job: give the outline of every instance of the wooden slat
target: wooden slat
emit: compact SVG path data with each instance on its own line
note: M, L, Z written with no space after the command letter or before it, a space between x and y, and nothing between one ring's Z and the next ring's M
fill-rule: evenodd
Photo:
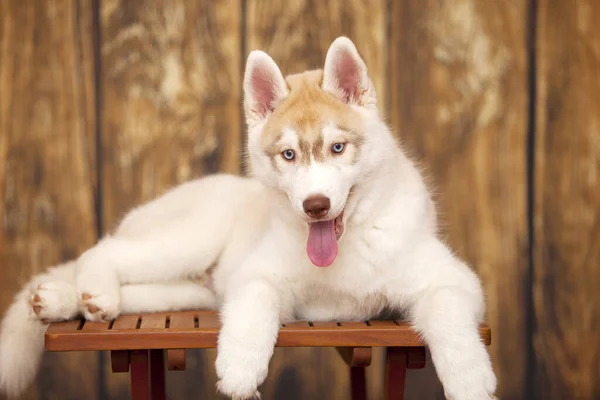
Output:
M368 324L364 321L360 321L362 322L339 322L339 324L338 328L347 329L357 329L368 328ZM389 324L385 326L383 327L385 328L393 328L393 324Z
M565 2L550 0L539 0L537 10L537 39L535 43L536 67L536 102L534 172L534 264L533 268L534 332L534 391L529 398L550 399L577 399L588 400L600 398L600 369L600 74L600 2L592 0Z
M390 320L371 320L367 323L371 325L369 326L378 327L383 327L393 325L395 325L394 321ZM403 321L399 323L405 323Z
M468 262L478 273L483 282L487 307L486 317L497 338L489 349L499 383L498 398L526 399L528 354L527 319L529 248L527 206L528 77L526 34L530 1L432 1L390 0L389 24L390 28L389 65L390 118L394 129L412 158L417 160L431 183L437 200L442 237L457 255ZM426 382L414 382L421 390L421 398L443 397L443 391L433 369L427 369L431 373Z
M59 323L54 323L50 324L46 330L46 333L57 333L72 332L80 330L80 329L86 321L78 320L73 320L71 321L67 321Z
M303 328L308 328L310 327L307 321L293 321L291 322L285 323L283 328L281 329L287 329L294 328L292 329L300 328L305 329Z
M117 331L118 330L136 329L140 319L139 315L122 315L115 320L112 326L111 330Z
M140 329L164 329L166 326L166 322L167 314L155 314L157 315L148 314L148 315L142 315Z
M15 294L32 276L55 264L73 259L96 241L95 204L95 172L96 132L93 29L92 24L93 1L1 0L0 5L0 285L0 315L4 315ZM94 352L63 355L50 355L43 358L36 380L21 398L26 399L48 398L66 393L73 398L96 399L97 356ZM11 353L2 356L12 358ZM21 349L14 348L21 355Z
M101 332L108 331L110 323L108 322L97 322L85 321L84 325L82 327L80 332L86 333L91 332Z
M220 322L218 316L215 312L207 311L201 311L196 314L197 320L197 329L207 330L216 329L216 330L220 329Z
M312 322L313 326L319 328L334 328L338 326L336 322L326 321L325 322L319 321L316 321ZM299 324L306 324L306 322L302 322Z
M194 328L195 320L194 322L195 313L187 312L182 313L174 313L170 315L170 326L169 324L171 330L182 329L189 329Z

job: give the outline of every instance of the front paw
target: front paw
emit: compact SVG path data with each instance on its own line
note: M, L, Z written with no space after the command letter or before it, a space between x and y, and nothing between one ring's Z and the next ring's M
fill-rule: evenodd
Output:
M497 399L494 395L496 387L496 378L490 366L484 366L484 364L480 364L479 367L473 365L467 370L463 370L460 375L449 384L446 390L446 396L447 400L484 400Z
M265 355L258 351L247 348L227 348L220 346L216 362L216 371L219 379L217 383L217 390L221 393L233 399L239 400L260 399L260 394L257 387L263 382L267 375L268 355L265 363Z

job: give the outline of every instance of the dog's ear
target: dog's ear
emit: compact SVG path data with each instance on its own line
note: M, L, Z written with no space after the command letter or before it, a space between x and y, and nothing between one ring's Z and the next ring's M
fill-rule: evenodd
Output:
M322 86L323 90L331 93L347 104L351 104L374 107L377 101L374 87L368 75L367 66L361 57L352 41L346 37L340 37L335 39L329 48L326 56Z
M258 50L254 50L248 56L245 69L244 84L244 106L247 119L249 123L255 122L259 122L268 116L283 99L287 96L288 92L287 85L279 68L273 59L267 54Z

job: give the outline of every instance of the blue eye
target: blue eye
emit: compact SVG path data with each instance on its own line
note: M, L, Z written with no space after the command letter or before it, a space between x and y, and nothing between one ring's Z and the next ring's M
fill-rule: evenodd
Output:
M338 154L342 154L345 149L345 144L343 143L336 143L332 145L331 149L333 153Z
M295 152L293 150L289 149L287 150L286 150L281 153L285 160L291 161L294 160L295 156Z

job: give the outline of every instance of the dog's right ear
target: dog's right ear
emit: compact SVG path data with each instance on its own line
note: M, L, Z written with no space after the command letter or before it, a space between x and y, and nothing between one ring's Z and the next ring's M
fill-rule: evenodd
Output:
M267 54L258 50L254 50L249 55L247 59L244 78L244 105L247 122L251 124L259 122L267 117L288 94L288 89L284 78L279 68L273 59Z
M365 107L375 108L377 101L375 90L368 74L367 66L359 54L357 49L352 41L348 38L343 36L335 39L328 49L325 60L322 87L325 91L332 94L347 104L352 104Z

